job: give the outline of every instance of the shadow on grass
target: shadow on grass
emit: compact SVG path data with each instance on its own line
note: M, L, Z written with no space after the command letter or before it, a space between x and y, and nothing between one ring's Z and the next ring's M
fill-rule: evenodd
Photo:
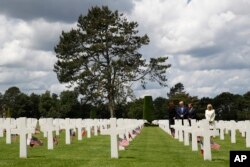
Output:
M147 127L157 127L159 126L151 123L146 122L148 123L144 123L144 126Z
M36 156L31 156L27 158L30 159L34 159L41 158L45 158L47 156L42 156L34 155Z
M228 160L227 159L219 158L213 158L213 160L211 161L218 162L227 162Z
M129 156L120 156L119 159L137 159L135 157Z

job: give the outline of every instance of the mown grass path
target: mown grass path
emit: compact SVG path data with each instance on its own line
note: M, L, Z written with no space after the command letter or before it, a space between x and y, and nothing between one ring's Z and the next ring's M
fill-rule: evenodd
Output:
M191 152L191 146L185 146L179 141L174 139L159 128L157 127L145 127L142 131L140 135L133 140L127 150L119 152L120 158L118 159L110 159L110 145L109 136L94 136L89 139L84 138L82 141L77 141L76 136L73 140L71 145L65 145L64 134L60 134L59 145L55 146L54 150L47 150L46 140L43 147L28 148L28 159L19 159L19 145L18 140L13 142L11 145L5 145L5 138L0 138L0 166L25 166L30 167L34 166L37 167L41 166L52 167L64 166L66 167L71 166L76 167L80 166L115 167L165 167L163 166L172 167L210 167L229 167L229 150L250 150L245 148L245 140L238 133L237 140L237 144L230 144L229 136L227 134L224 142L216 138L215 141L222 145L221 150L212 152L213 161L203 161L203 159L199 152ZM37 136L42 139L42 136Z
M229 155L223 156L219 156L218 159L215 155L213 162L207 162L203 161L202 155L198 152L191 152L191 146L185 146L179 141L174 139L160 129L155 127L147 127L143 132L138 138L138 140L134 141L129 150L129 151L125 152L121 154L122 158L127 158L131 157L134 162L132 162L131 166L158 166L181 167L188 166L186 167L216 166L229 166ZM218 150L216 155L220 154Z

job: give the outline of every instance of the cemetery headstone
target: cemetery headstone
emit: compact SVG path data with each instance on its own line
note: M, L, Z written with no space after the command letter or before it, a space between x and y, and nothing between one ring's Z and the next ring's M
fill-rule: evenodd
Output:
M31 128L28 128L27 125L27 119L25 117L21 117L17 119L17 128L15 129L11 129L11 134L19 134L20 140L20 158L27 158L27 134L30 133L35 133L35 129Z

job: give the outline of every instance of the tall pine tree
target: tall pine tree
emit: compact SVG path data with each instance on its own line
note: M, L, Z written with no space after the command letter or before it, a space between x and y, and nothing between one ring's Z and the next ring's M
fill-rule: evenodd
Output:
M115 105L126 100L128 96L132 96L131 84L139 80L144 88L147 80L156 81L162 86L166 86L166 69L170 67L170 65L165 63L168 57L152 58L147 62L138 51L143 45L147 45L149 43L149 39L147 35L140 36L137 29L138 25L136 22L129 21L121 14L116 11L112 12L108 7L92 7L86 16L80 16L78 20L77 28L73 29L69 32L62 32L59 43L55 48L56 56L58 59L54 67L54 70L57 74L58 79L62 83L67 83L71 86L75 87L78 92L82 95L85 102L91 102L92 104L96 104L104 102L108 104L111 117L115 117Z

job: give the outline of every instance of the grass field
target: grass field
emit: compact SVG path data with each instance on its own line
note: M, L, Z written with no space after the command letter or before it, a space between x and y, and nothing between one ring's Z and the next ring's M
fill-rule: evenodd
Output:
M231 144L228 134L225 136L225 140L221 141L217 138L214 140L222 146L219 151L213 151L212 153L213 161L203 161L203 158L199 152L191 152L191 146L185 146L179 141L174 139L159 128L157 127L145 127L142 131L142 133L133 140L127 150L119 152L120 159L110 159L110 143L109 136L94 136L89 139L84 138L82 141L77 141L76 136L73 140L71 145L65 145L64 134L61 132L59 139L59 144L52 150L47 150L46 140L43 146L28 148L28 159L19 159L19 145L18 140L9 145L5 144L5 138L0 138L0 166L18 166L23 167L25 166L30 167L35 166L37 167L42 166L51 167L66 166L64 167L72 166L76 167L80 166L121 167L162 167L166 166L171 167L210 167L229 167L229 150L250 150L245 148L245 140L237 133L237 144Z

